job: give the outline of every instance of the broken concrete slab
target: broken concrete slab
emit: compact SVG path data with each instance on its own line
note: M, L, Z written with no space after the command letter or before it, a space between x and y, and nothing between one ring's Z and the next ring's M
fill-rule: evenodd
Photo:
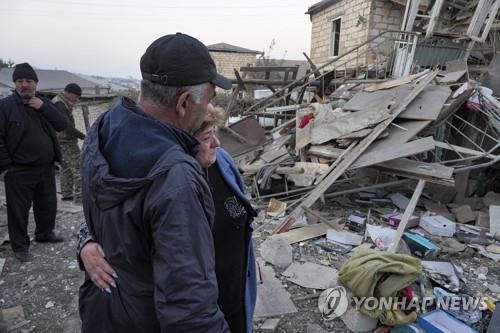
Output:
M280 320L279 318L268 318L270 319L266 319L260 327L259 330L261 332L274 332L277 328L279 324Z
M450 291L455 293L459 292L460 288L460 282L455 270L454 266L448 262L434 261L422 261L422 266L424 271L428 274L431 279L446 289Z
M344 314L340 317L348 329L352 332L372 332L378 325L378 320L365 315L359 311L354 307L350 306Z
M475 225L482 228L489 229L490 223L490 218L488 213L481 211L477 214L476 218Z
M477 244L469 244L468 246L477 250L482 255L495 261L495 262L499 262L500 260L500 254L493 253L486 250L485 246L484 246Z
M492 205L500 205L500 194L492 191L489 191L483 198L483 203L485 207L488 207Z
M332 287L338 286L337 274L337 270L333 268L324 266L309 262L299 263L294 262L281 274L284 276L290 281L305 288L318 289L326 289Z
M410 201L408 198L400 193L392 193L389 197L394 204L394 205L400 209L405 210L407 206Z
M6 259L2 258L0 258L0 276L2 273L3 269Z
M490 227L490 233L493 235L500 235L500 204L499 206L493 205L491 205L489 211L490 220L490 224L489 229Z
M285 268L289 266L292 262L292 248L289 243L285 240L281 238L276 238L272 239L268 239L263 242L260 247L260 254L264 260L279 268Z
M291 296L281 283L281 281L275 277L275 272L272 267L261 265L263 278L262 283L257 285L257 298L254 316L255 318L268 317L272 317L297 312L297 309L291 299Z
M475 221L475 216L470 206L468 205L463 205L452 209L452 212L455 216L458 222L463 223L467 223Z

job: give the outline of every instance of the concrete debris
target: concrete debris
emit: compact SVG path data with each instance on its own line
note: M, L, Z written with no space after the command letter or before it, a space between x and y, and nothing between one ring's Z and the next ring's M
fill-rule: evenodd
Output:
M278 318L268 318L270 319L266 319L259 329L260 332L274 332L276 329L280 321L280 319Z
M257 301L254 316L255 318L268 317L273 317L297 312L297 309L291 300L289 292L283 287L280 280L276 278L274 270L268 266L261 265L263 279L262 283L257 285Z
M340 317L343 322L346 326L351 332L372 332L378 325L378 320L372 318L365 315L359 311L354 307L349 307L347 311Z
M274 239L268 239L261 244L260 248L260 253L262 257L265 261L270 263L274 266L280 268L285 268L289 266L292 262L292 248L289 243L285 240L281 238L276 238Z
M288 280L303 287L313 289L317 289L321 290L337 286L338 285L337 274L337 270L327 267L309 262L299 263L294 262L281 274L289 279Z
M475 222L476 218L470 206L468 205L465 205L452 209L452 213L456 216L457 222L464 223Z
M422 265L425 272L428 273L430 278L437 283L446 289L452 292L458 292L460 289L460 282L455 270L454 266L448 262L430 261L422 261Z

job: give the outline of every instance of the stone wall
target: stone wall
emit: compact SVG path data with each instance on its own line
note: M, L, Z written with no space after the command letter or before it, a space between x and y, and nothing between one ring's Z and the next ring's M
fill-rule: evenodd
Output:
M390 30L401 30L401 27L404 14L404 7L397 5L390 1L386 0L373 0L369 25L369 37L372 38L385 31ZM394 43L393 39L398 35L394 33L389 34L389 33L380 38L376 39L371 43L372 47L376 52L372 52L371 56L368 59L368 63L381 62L388 56L393 49Z
M217 67L217 71L221 74L231 79L235 79L234 71L235 67L239 72L240 67L246 66L250 65L255 66L256 62L256 55L254 54L243 53L227 52L219 52L211 51L210 53Z
M388 0L342 0L337 3L322 11L312 15L311 50L311 58L314 63L319 66L333 59L334 58L329 56L332 25L332 20L341 17L340 45L339 56L363 43L382 32L388 30L400 30L404 13L404 8L395 4ZM369 50L367 45L359 49L359 57L354 53L339 60L336 64L342 64L346 63L347 68L354 68L358 66L375 63L380 55ZM393 42L389 41L390 38L394 38L394 34L391 36L387 35L387 41L376 49L382 54L388 54L392 48ZM384 42L383 40L376 40L371 46Z
M349 50L368 40L368 30L369 18L372 7L372 0L343 0L327 8L322 11L312 15L311 51L310 56L313 62L319 66L333 59L330 55L330 45L332 25L332 20L341 17L341 22L339 51L339 56L345 53ZM339 64L348 61L348 67L356 67L356 53L339 60ZM362 65L364 62L363 56L358 59L358 65Z

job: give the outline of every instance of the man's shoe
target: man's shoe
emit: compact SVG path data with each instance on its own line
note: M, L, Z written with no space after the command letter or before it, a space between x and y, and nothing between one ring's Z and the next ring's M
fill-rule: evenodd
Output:
M30 256L29 251L15 251L14 254L15 258L19 260L21 262L29 262L30 260Z
M61 237L52 232L46 236L37 236L35 237L35 241L41 243L59 243L64 241L65 240Z

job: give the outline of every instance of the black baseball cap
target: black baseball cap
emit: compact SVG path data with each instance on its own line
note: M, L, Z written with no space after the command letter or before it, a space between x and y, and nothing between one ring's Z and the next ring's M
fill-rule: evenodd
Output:
M147 49L143 56L141 57L140 66L143 79L149 81L163 85L170 86L187 86L201 84L206 82L210 82L219 87L227 90L232 87L232 81L217 73L216 66L206 46L198 40L185 34L179 33L164 36L154 41Z

